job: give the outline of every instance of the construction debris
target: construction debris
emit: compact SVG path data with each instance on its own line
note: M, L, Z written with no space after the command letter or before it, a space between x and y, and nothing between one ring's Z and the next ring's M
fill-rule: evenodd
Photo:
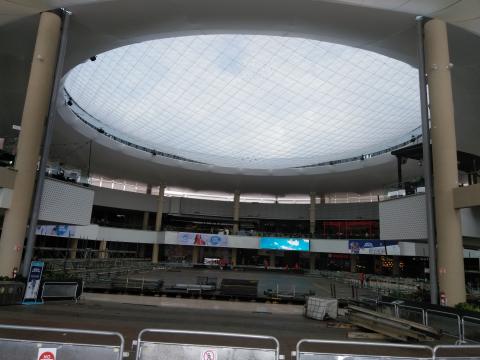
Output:
M332 319L337 319L338 299L329 299L313 296L308 296L305 306L305 317L320 320L324 320L327 316Z
M390 338L406 342L414 340L415 341L432 341L440 337L440 333L436 330L427 326L406 320L393 317L386 314L370 310L361 307L350 305L348 307L349 312L348 317L349 321L354 325L386 336Z

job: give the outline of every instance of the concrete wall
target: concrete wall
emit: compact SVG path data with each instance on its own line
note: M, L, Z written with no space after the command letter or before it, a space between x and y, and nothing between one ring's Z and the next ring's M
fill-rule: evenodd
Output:
M90 224L92 208L94 199L94 192L92 189L71 183L50 179L45 179L44 190L41 199L41 203L39 216L39 220L44 221L68 224L85 225Z
M465 208L460 210L461 216L462 232L463 236L475 238L480 238L480 207L473 207L471 208Z
M426 212L425 195L415 195L381 202L379 206L380 230L380 240L423 240L427 239L427 225Z

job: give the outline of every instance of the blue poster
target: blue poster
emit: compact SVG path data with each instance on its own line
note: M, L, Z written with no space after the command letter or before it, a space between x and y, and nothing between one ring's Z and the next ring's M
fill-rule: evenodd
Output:
M32 261L31 264L26 288L23 303L36 303L37 298L40 287L42 275L43 274L44 262L40 261Z
M286 250L295 251L309 251L309 247L310 243L309 239L291 238L262 237L260 239L260 249Z
M185 232L178 232L177 238L178 244L183 245L205 246L218 247L224 247L228 246L228 237L224 235L218 234L189 233Z
M397 241L381 240L349 240L348 243L349 252L353 254L365 254L388 255L400 255L400 248Z

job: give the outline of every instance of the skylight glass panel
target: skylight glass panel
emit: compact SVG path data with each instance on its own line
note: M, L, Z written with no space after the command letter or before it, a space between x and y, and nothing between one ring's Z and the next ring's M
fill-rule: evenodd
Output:
M98 55L96 61L88 61L75 67L66 77L65 90L75 103L71 110L82 113L83 119L123 140L162 152L199 162L219 166L258 169L276 169L305 166L385 149L407 140L419 128L420 120L417 70L406 64L379 54L352 47L306 39L257 35L200 35L156 40L127 46Z

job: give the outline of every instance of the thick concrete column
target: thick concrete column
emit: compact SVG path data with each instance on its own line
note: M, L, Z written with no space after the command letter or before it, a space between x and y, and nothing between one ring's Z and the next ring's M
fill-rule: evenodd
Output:
M232 248L231 257L231 263L232 267L236 267L237 265L237 248Z
M157 232L161 231L162 224L163 208L163 203L165 188L166 187L163 183L159 187L159 192L157 204L157 209L155 225L155 231ZM158 263L159 255L159 244L157 243L153 244L152 257L152 262L154 263Z
M309 270L311 271L315 271L316 263L316 254L314 253L310 253L309 266Z
M69 256L70 259L76 259L76 257L78 246L78 239L71 239L70 253Z
M149 212L147 211L145 211L143 216L142 229L143 230L148 230L149 218Z
M234 220L233 228L233 233L234 235L238 233L239 229L240 208L240 193L237 189L234 193L233 215L233 222Z
M99 258L104 259L108 258L107 247L107 242L106 240L102 240L100 243L99 250Z
M275 254L271 253L273 254L270 254L269 259L269 267L275 267Z
M25 235L32 201L37 165L43 134L45 120L47 117L54 78L58 47L60 38L61 20L59 16L52 13L46 12L41 14L25 100L15 163L16 174L10 208L6 212L0 242L0 276L11 276L14 268L19 268L25 239Z
M399 277L400 275L400 257L398 256L393 256L393 262L392 275L395 277Z
M145 211L144 213L142 226L142 230L148 230L149 216L150 212L149 211ZM147 185L146 195L151 195L152 186L151 185Z
M320 195L320 204L325 204L326 202L326 194L324 193Z
M310 210L309 212L310 234L315 234L316 228L316 193L311 191L310 196Z
M453 189L458 187L457 155L452 87L450 69L450 63L446 23L437 19L428 21L425 25L425 51L426 67L429 90L431 121L432 162L433 168L436 229L437 241L439 290L445 294L449 307L466 301L466 294L463 255L463 247L459 211L454 208Z
M350 257L350 272L352 273L356 273L357 271L358 255L356 254L351 254Z
M199 260L199 253L200 248L196 246L194 246L193 249L192 260L192 264L197 264Z
M150 213L149 211L145 211L143 215L142 230L148 230L149 222L149 217ZM138 257L141 258L145 258L146 244L139 244L138 253ZM147 195L151 195L152 186L149 183L147 186L146 193Z

